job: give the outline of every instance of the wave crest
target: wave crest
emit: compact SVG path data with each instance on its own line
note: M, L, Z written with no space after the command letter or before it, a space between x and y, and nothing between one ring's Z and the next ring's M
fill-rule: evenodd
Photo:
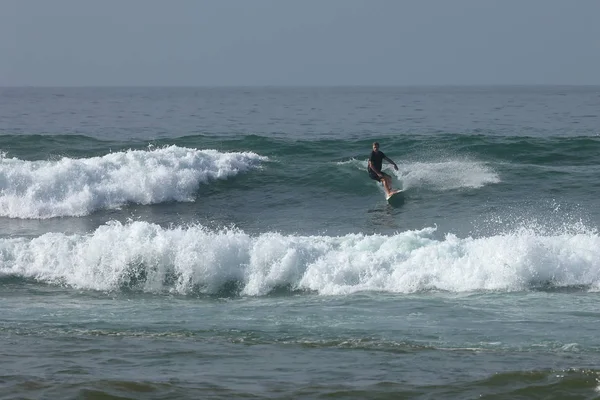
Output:
M14 158L0 157L0 216L15 218L48 218L64 216L84 216L100 209L116 209L128 203L153 204L171 201L192 202L199 185L218 179L226 179L259 166L266 158L251 152L236 152L224 153L213 150L200 150L174 146L147 150L132 150L112 153L99 157L76 159L66 157L56 161L25 161Z

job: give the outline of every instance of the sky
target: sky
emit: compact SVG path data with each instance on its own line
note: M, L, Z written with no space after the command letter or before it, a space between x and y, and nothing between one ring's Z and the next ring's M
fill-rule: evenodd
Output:
M518 85L523 84L600 85L600 1L594 0L111 0L0 0L0 86L238 86L439 85Z

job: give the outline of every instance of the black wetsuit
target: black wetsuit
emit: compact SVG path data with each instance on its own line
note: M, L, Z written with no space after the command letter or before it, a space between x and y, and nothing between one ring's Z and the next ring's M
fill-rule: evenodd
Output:
M379 152L372 151L369 159L374 168L381 172L383 159L387 156L381 151L377 151ZM379 177L378 174L369 167L368 166L368 170L370 178L379 181L381 181L382 178Z

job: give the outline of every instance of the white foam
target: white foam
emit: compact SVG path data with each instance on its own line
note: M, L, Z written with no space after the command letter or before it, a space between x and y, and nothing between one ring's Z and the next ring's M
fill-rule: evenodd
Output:
M127 287L150 292L170 292L188 294L192 292L217 293L231 282L236 282L244 295L263 295L281 286L315 291L326 295L343 294L361 291L377 291L407 293L435 290L462 292L486 290L497 291L519 291L542 285L557 287L580 286L595 287L600 281L600 237L594 232L566 233L542 235L524 228L513 233L481 238L459 238L451 234L440 240L434 237L435 228L398 233L390 236L353 234L338 237L284 235L273 232L252 236L238 230L230 229L215 232L200 226L165 228L145 222L118 223L112 222L87 235L67 235L60 233L49 233L33 239L19 238L0 239L0 274L37 279L44 282L65 284L76 288L112 291Z
M400 168L400 174L396 173L402 181L405 189L413 187L426 187L432 190L451 190L463 188L479 188L489 184L500 183L500 176L486 163L476 161L460 160L452 160L441 162L419 162L403 164Z
M0 157L0 216L16 218L48 218L62 216L83 216L100 209L112 209L120 207L127 203L152 204L168 201L193 201L199 185L217 179L225 179L258 166L266 158L251 152L237 152L225 153L214 150L201 150L171 146L152 150L132 150L112 153L99 157L76 159L66 157L56 161L26 161L13 158Z

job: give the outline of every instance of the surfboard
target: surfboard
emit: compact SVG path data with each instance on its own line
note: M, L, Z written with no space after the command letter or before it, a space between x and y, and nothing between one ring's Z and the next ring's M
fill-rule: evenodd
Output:
M404 193L402 190L398 190L394 192L389 196L386 196L386 199L389 205L398 205L403 203L404 199Z

